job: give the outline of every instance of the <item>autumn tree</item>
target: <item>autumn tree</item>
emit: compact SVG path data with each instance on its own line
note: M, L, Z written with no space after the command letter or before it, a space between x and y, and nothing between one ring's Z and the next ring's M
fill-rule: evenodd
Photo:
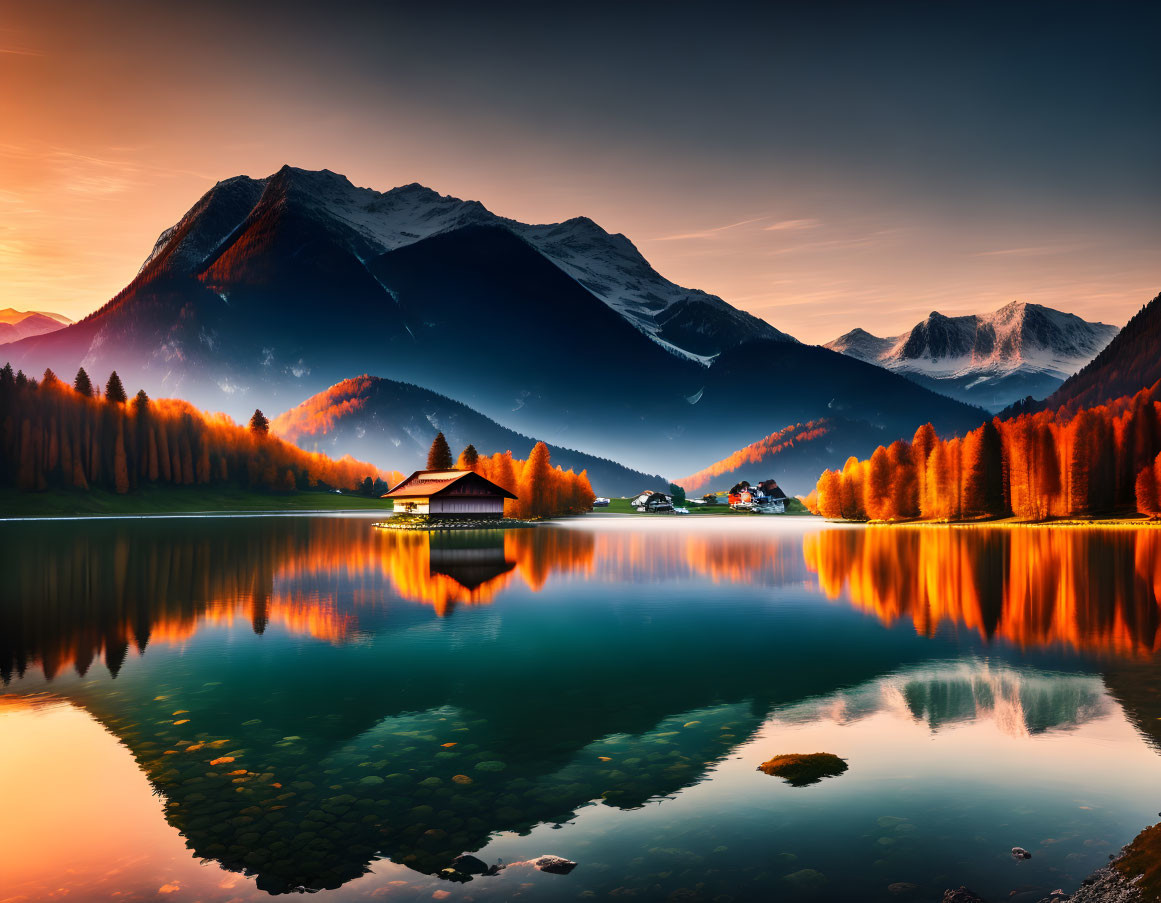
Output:
M1147 465L1138 473L1135 483L1135 498L1137 510L1141 513L1151 517L1155 517L1161 514L1161 500L1158 483L1158 474L1161 470L1161 455L1158 455L1158 463Z
M890 502L890 490L891 474L887 452L883 446L878 446L874 452L869 462L866 481L863 488L863 500L866 513L869 518L874 520L891 518L892 514Z
M919 500L923 499L926 492L926 479L928 459L938 440L933 425L929 422L918 427L912 439L911 449L917 480L917 495Z
M269 433L269 420L260 409L256 409L249 421L249 429L252 435L259 438L265 438Z
M819 514L824 517L834 519L843 518L842 495L842 477L838 471L828 469L822 474L817 485L817 503Z
M80 394L89 397L93 396L94 392L92 383L85 369L79 368L74 380L73 387Z
M431 445L428 454L426 464L426 471L443 471L452 470L453 462L450 448L442 432L438 432Z
M458 457L455 465L455 469L460 470L476 470L479 459L479 455L473 444L468 444L463 450Z
M916 518L919 514L919 486L912 448L908 443L902 440L897 440L886 449L891 473L891 506L894 517L904 519Z
M526 517L542 517L553 513L553 489L550 482L551 467L549 450L544 442L537 442L526 461L520 476L517 493L520 515Z

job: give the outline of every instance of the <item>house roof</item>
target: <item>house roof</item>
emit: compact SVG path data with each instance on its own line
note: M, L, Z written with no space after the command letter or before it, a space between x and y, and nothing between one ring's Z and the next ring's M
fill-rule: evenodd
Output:
M469 485L480 487L504 498L517 499L515 495L502 487L469 470L451 470L447 471L416 471L382 496L382 498L426 498L438 495L455 495L457 489L467 489Z

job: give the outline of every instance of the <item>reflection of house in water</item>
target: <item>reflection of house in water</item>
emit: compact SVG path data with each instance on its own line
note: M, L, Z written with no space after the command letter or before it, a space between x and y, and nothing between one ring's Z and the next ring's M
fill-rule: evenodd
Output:
M505 555L503 532L498 530L477 531L473 530L430 534L429 568L431 576L443 575L451 578L469 591L474 591L514 569L516 563L507 559Z

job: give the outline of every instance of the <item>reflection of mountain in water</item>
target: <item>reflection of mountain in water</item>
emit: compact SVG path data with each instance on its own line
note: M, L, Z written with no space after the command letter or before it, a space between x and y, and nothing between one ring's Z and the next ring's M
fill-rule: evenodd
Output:
M372 531L366 521L287 518L265 522L193 521L91 527L32 525L4 540L6 578L0 585L0 662L6 681L38 662L58 695L86 708L122 739L167 803L167 816L197 855L257 873L260 886L272 892L339 886L381 855L433 874L462 852L479 849L493 833L563 820L590 801L627 808L690 786L757 729L772 711L780 718L856 717L885 710L938 727L971 717L1003 719L1007 730L1037 732L1099 715L1104 700L1094 679L996 668L924 665L941 645L909 631L885 631L826 606L784 606L762 594L730 591L730 583L780 587L804 583L803 551L796 536L587 531L545 528L433 541L427 534ZM893 554L881 540L872 549L821 534L805 556L824 586L849 578L855 605L879 601L909 615L910 570L924 574L923 606L993 634L1053 639L1072 624L1113 648L1140 649L1153 598L1151 584L1121 582L1111 610L1104 597L1075 596L1071 607L1032 604L1005 584L1009 539L945 550L901 529ZM1102 556L1121 567L1134 546L1097 540L1063 547L1103 573ZM673 574L716 582L714 603L704 605L704 581L658 596L638 587ZM469 611L458 608L552 588L541 604ZM105 655L117 684L92 673L78 681L96 655ZM218 629L239 623L226 657L215 644ZM1035 568L1065 570L1049 542ZM122 668L129 646L149 651ZM153 648L166 643L182 644L180 657ZM584 593L566 585L571 574L584 577ZM31 674L11 689L43 687ZM947 573L971 565L957 583Z
M1020 669L980 662L951 662L944 664L911 668L836 694L776 711L775 720L799 722L826 720L849 723L884 712L926 723L935 732L948 725L985 720L994 721L1007 735L1024 736L1077 726L1108 714L1111 704L1100 677Z

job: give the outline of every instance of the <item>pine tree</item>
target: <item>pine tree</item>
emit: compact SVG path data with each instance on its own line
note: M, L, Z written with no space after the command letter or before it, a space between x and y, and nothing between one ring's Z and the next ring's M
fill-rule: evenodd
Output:
M479 459L478 453L473 444L469 444L463 449L458 458L455 465L455 469L460 470L476 470Z
M249 422L249 429L252 434L259 438L265 438L269 432L269 420L260 409L256 409Z
M85 396L91 397L94 393L91 381L86 371L81 367L78 371L75 377L73 387L79 393Z
M107 401L119 404L124 404L127 400L127 395L120 379L115 369L110 375L105 388L105 396Z
M452 469L453 463L450 448L443 433L438 432L430 447L426 464L426 471L446 471Z

